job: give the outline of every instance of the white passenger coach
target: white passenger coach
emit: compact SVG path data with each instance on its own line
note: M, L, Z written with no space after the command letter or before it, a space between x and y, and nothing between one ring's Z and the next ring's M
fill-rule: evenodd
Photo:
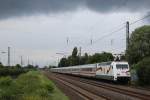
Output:
M111 61L113 62L105 62L93 64L82 65L74 66L65 67L53 68L50 70L53 72L61 73L70 74L81 76L91 77L95 78L104 79L116 81L127 81L125 82L129 81L131 76L130 75L130 71L128 62L121 61L117 62L115 61Z

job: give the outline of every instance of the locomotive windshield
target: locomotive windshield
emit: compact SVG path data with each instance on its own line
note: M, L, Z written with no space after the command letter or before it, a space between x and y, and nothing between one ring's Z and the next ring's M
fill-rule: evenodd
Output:
M128 69L128 65L126 64L116 64L116 68L119 69Z

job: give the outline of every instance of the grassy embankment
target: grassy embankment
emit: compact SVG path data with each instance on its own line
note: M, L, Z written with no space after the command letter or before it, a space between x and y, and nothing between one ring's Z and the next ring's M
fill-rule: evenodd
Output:
M53 82L48 79L38 71L30 71L27 73L19 75L16 79L12 79L12 78L8 76L6 77L1 77L0 80L0 100L68 100L68 98L55 86Z

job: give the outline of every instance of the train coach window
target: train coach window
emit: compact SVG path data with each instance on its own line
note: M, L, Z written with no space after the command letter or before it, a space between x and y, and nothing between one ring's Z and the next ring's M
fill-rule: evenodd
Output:
M94 69L90 68L86 68L82 69L82 71L92 71Z
M128 69L128 65L126 64L116 64L116 68L119 69Z

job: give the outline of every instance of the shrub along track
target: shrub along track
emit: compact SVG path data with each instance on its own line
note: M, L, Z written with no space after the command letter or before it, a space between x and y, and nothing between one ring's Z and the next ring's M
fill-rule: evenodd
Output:
M58 78L64 81L68 81L73 83L75 84L82 85L79 87L86 89L86 90L94 93L99 96L103 97L107 99L111 99L109 98L116 100L124 100L122 99L127 100L125 99L132 100L138 99L141 100L139 99L145 100L149 100L150 94L150 92L142 90L124 87L122 86L115 85L104 83L103 83L96 81L82 78L70 76L62 74L58 74L54 73L56 74L53 73L53 76Z

